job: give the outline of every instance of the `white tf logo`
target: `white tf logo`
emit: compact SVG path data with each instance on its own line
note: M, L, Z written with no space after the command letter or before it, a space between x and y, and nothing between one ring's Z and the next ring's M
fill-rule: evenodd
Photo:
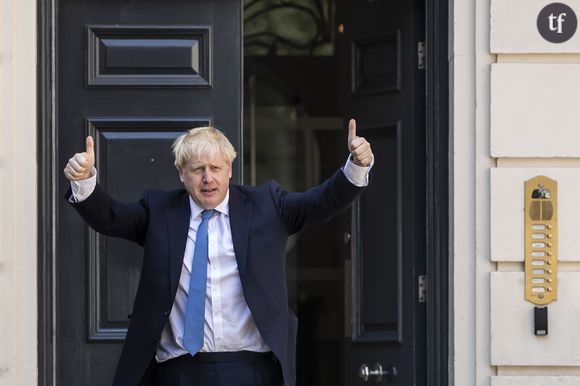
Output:
M570 39L575 34L577 26L577 20L575 12L567 5L562 3L553 3L544 7L540 12L537 18L537 27L540 34L544 39L552 43L562 43Z
M561 34L562 32L562 25L567 14L568 13L561 13L557 16L556 17L553 13L549 15L549 27L551 31L556 31L556 33Z

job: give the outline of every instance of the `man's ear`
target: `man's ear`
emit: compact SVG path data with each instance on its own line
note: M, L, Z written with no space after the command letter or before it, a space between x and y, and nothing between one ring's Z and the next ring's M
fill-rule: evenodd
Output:
M178 172L181 183L185 182L184 181L182 174L182 170L180 169L178 169Z

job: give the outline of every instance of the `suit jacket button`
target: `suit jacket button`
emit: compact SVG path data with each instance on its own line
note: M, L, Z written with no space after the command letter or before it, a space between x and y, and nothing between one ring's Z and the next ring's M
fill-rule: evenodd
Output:
M169 316L170 312L171 311L165 311L164 314L165 316Z
M151 339L153 343L157 343L158 339L156 337L152 337Z

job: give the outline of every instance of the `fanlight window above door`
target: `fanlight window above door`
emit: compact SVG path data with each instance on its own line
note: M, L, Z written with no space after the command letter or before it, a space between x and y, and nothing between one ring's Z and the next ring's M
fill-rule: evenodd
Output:
M334 51L334 29L335 7L334 0L244 0L244 47L246 56L279 55L318 55L322 56L333 55Z

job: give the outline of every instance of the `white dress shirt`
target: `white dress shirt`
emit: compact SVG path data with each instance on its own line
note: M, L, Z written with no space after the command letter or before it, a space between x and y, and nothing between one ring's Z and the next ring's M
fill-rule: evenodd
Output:
M204 344L200 351L207 352L240 351L244 350L260 352L270 351L260 334L245 300L235 256L229 217L229 190L223 202L216 207L216 212L208 224L208 270L206 288ZM156 361L162 362L187 353L183 345L184 324L192 261L197 229L201 221L202 208L191 197L189 198L191 213L188 236L178 288L168 322L163 330L156 354ZM342 170L349 181L359 187L368 185L370 167L373 163L368 167L360 167L352 162L350 155ZM72 195L70 199L73 202L82 202L92 193L96 185L96 169L93 169L92 178L80 181L71 181Z
M208 257L205 310L204 343L201 352L247 351L265 352L270 351L260 334L245 300L235 256L229 217L229 190L224 200L215 208L216 212L208 222ZM198 228L201 222L201 214L203 210L190 196L189 200L191 211L189 229L179 284L168 322L163 330L156 356L156 361L160 362L188 353L183 346L184 325L194 248Z

